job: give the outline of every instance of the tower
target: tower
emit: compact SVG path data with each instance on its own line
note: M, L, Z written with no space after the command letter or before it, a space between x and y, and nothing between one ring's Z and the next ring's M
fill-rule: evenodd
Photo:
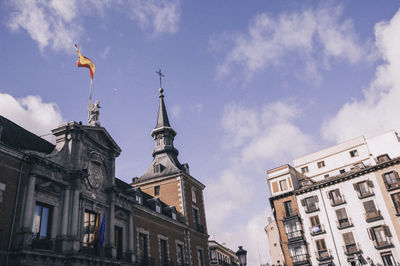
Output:
M170 206L176 208L177 211L183 215L187 226L186 230L187 254L191 265L208 265L208 238L203 195L204 185L196 179L190 175L188 164L181 164L178 159L179 152L174 146L174 139L177 134L170 124L164 100L164 90L160 88L158 115L155 128L150 132L155 142L155 147L152 153L153 161L143 175L138 178L134 178L131 185L136 188L140 188L144 192L159 199Z

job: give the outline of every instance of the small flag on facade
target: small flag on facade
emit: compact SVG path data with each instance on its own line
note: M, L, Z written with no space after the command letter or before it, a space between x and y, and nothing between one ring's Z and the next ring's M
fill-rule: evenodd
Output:
M103 247L104 240L105 228L106 217L106 213L104 213L101 225L99 232L98 243L97 241L98 245L99 248Z
M77 66L80 67L85 67L89 69L90 70L90 74L92 80L95 72L95 65L92 60L82 55L80 51L78 50L77 45L78 44L75 44L75 48L77 52L79 57L77 62Z

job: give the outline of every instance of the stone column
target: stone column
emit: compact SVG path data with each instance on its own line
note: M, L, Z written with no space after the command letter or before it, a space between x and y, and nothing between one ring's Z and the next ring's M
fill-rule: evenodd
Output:
M134 261L134 257L133 253L134 247L133 249L134 241L134 236L133 231L134 233L133 222L133 211L129 212L128 223L128 238L127 245L128 243L127 249L127 253L130 259L130 261Z
M23 246L30 246L32 242L32 229L34 212L35 204L34 196L35 194L36 176L31 174L28 178L28 184L25 196L24 210L23 215L23 220L21 233L19 236L17 241L18 245Z
M116 250L114 246L114 233L115 235L114 228L115 211L114 200L114 195L110 195L111 201L110 199L109 215L108 222L109 220L108 233L108 237L107 244L108 242L107 249L108 255L113 257L114 259L116 256Z
M61 237L65 237L67 235L68 231L68 226L69 210L70 192L70 188L68 187L66 187L64 191L64 195L62 212L61 229Z
M73 246L73 250L79 250L80 248L80 243L78 233L78 227L79 211L79 207L80 191L76 189L74 191L73 202L71 228L70 227L71 236L73 237L74 241Z

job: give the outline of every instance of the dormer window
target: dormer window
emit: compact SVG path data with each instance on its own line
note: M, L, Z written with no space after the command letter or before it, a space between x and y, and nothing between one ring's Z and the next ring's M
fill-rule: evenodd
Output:
M325 167L325 162L323 161L319 161L321 162L317 162L317 164L318 168L322 168Z
M158 185L159 186L155 186L154 189L154 195L157 196L160 194L160 186Z
M177 217L175 212L172 212L172 219L175 220L177 219Z
M154 168L154 173L161 173L163 169L163 166L160 164L156 164L152 167Z
M355 150L353 150L349 152L351 157L355 157L358 156L358 152L355 148Z
M301 170L302 174L308 173L309 171L308 166L304 166L306 167L302 167Z
M161 213L161 206L158 204L156 204L156 212Z
M386 162L390 160L390 156L389 158L388 154L384 154L377 157L377 159L378 163L382 163Z
M137 194L136 194L135 198L137 203L140 204L142 204L142 196Z

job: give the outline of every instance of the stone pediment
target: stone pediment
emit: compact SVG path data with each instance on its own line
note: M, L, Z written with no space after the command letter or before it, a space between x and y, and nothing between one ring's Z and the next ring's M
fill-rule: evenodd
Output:
M95 143L100 145L104 148L108 150L113 151L116 155L116 157L120 154L121 150L114 140L110 135L105 128L97 126L82 126L88 133L88 138L95 142Z

